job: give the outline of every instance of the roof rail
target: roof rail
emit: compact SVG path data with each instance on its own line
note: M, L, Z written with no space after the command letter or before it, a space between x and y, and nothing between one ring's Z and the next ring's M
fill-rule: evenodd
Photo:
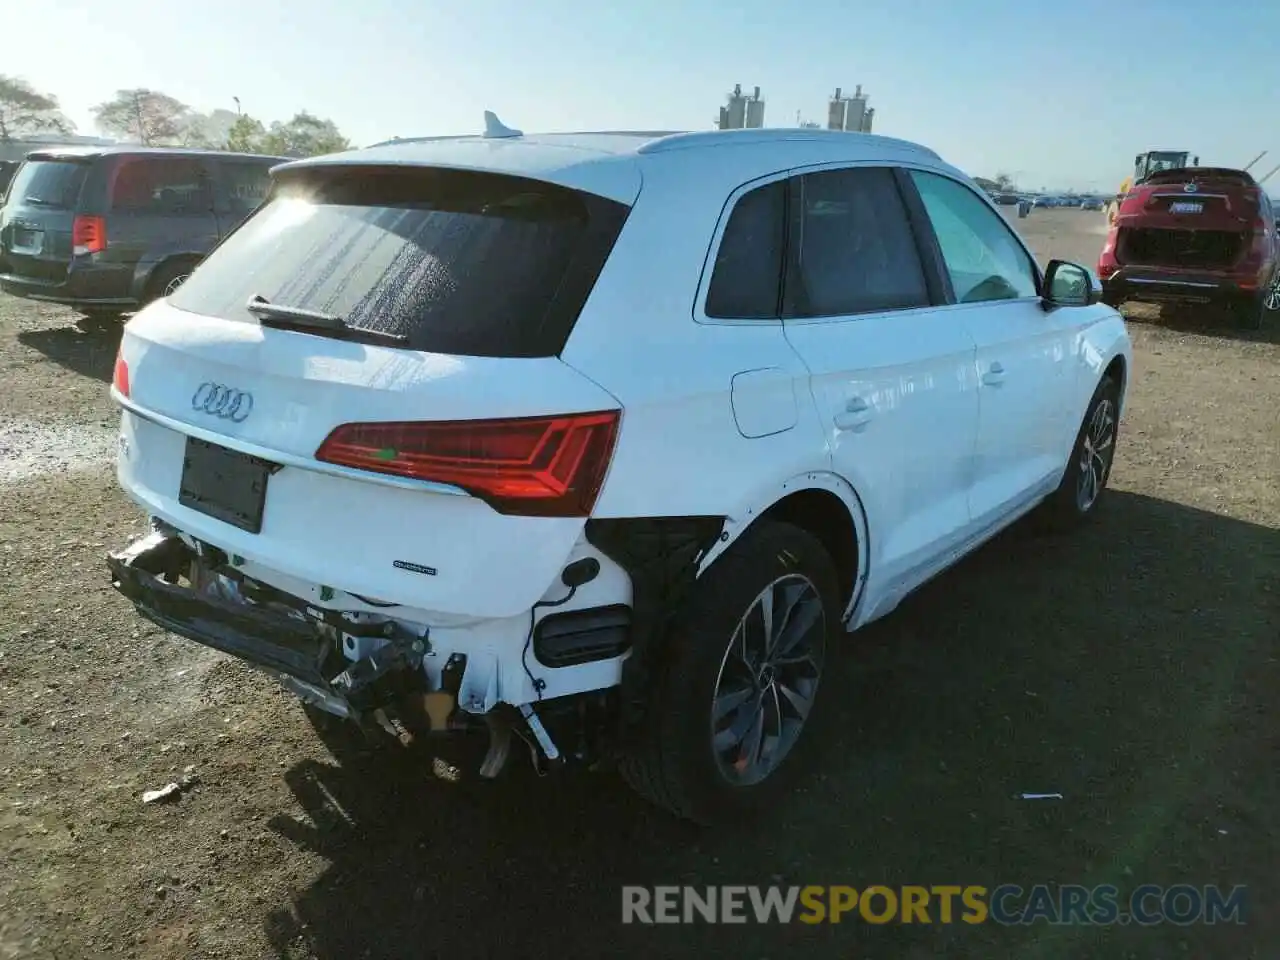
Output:
M800 128L753 128L745 129L703 131L680 133L662 137L642 146L638 152L648 154L699 146L719 146L731 144L768 143L848 139L855 138L860 141L904 148L940 160L939 155L932 150L915 142L869 133L833 130Z
M420 137L396 138L371 144L362 149L369 149L379 147L440 141L467 139L473 139L478 136L474 134L466 134L464 135L426 136Z

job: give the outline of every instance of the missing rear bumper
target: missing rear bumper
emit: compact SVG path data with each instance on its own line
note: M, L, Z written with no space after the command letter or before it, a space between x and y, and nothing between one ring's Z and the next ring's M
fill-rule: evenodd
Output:
M424 643L419 639L395 638L354 663L341 656L342 633L333 625L285 603L261 604L245 599L231 599L181 583L203 561L178 537L157 531L107 558L114 588L131 601L145 618L174 634L231 655L273 675L300 698L338 716L358 720L423 685L420 666Z

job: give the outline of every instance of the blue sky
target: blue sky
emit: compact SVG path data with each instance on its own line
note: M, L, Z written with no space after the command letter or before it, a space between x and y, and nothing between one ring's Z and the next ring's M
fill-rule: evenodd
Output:
M874 3L677 0L456 0L230 0L176 4L171 0L54 0L7 4L3 69L57 96L82 133L93 133L90 108L120 87L158 88L203 111L236 106L268 122L304 109L332 119L359 145L398 136L479 132L484 108L524 131L606 128L709 129L734 82L763 88L767 126L794 126L797 111L821 123L833 88L862 85L876 111L876 132L919 140L973 175L1013 172L1024 187L1114 188L1140 150L1163 147L1192 149L1207 163L1242 166L1264 148L1273 151L1254 170L1263 173L1280 160L1280 4L1254 0L1091 0L1066 4L1037 0L896 0ZM1267 186L1280 191L1280 173Z

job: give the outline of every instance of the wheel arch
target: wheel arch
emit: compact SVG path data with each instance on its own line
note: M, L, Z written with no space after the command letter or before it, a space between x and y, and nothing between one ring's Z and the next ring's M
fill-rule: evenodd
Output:
M861 599L869 567L869 535L865 511L861 499L851 485L841 477L828 471L813 471L798 475L763 491L754 499L729 515L714 546L701 559L696 573L699 577L749 529L761 522L774 521L787 522L807 531L821 542L836 566L844 608L843 617L847 622Z
M189 265L193 270L204 258L195 252L176 252L168 255L152 264L148 268L139 270L134 280L138 300L143 303L160 295L154 288L157 278L161 276L168 270L180 264Z

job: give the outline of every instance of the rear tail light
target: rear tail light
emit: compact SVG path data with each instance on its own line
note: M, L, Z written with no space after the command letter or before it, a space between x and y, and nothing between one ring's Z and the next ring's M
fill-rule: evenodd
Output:
M76 216L73 222L72 238L73 242L73 251L75 255L91 254L105 250L107 245L105 219L97 216Z
M1265 217L1259 216L1254 219L1252 227L1252 242L1248 251L1242 259L1240 265L1241 270L1258 270L1270 259L1272 241ZM1256 289L1258 281L1252 278L1239 280L1238 284L1242 289L1249 290Z
M603 482L613 451L620 418L619 410L560 416L476 421L370 423L348 423L333 430L316 453L317 460L348 467L462 487L503 514L528 516L589 517Z
M128 366L123 357L122 347L117 353L113 373L113 386L120 394L126 398L130 396L130 383Z

